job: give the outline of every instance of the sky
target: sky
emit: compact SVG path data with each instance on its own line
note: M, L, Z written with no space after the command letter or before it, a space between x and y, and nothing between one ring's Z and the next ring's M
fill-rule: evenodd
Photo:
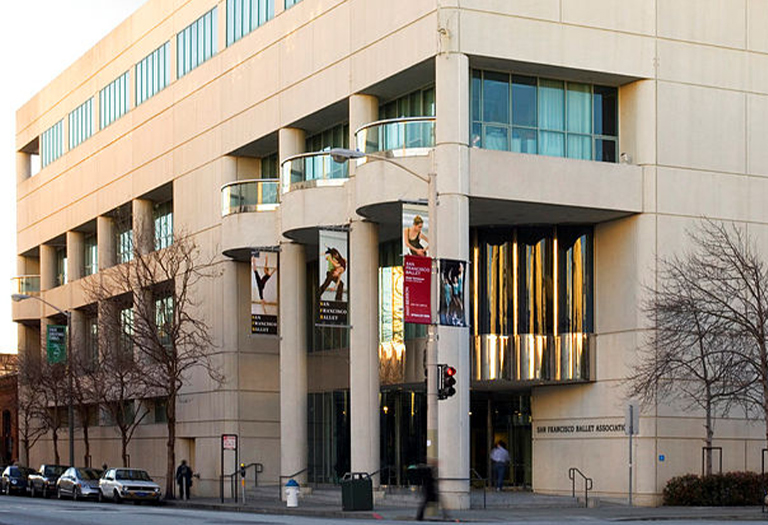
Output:
M15 158L15 111L143 4L147 0L24 0L3 5L4 30L0 32L0 53L5 73L0 84L0 160L2 179L0 189L0 282L6 282L0 289L8 292L5 299L0 293L0 352L15 352L17 348L17 333L15 324L11 320L11 278L16 275L15 196L16 173Z

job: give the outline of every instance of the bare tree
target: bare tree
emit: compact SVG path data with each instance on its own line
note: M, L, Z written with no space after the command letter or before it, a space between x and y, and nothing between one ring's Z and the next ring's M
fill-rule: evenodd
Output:
M150 229L139 224L134 230L133 260L101 272L100 279L94 279L86 292L90 301L101 303L128 292L132 297L132 330L124 331L141 365L141 383L144 389L144 398L161 397L166 398L167 434L166 498L174 499L175 448L178 396L194 368L202 369L216 387L224 380L210 357L215 346L198 295L204 281L216 275L214 258L204 260L193 237L184 233L176 233L172 243L156 250ZM100 329L120 331L115 317L99 317Z
M72 394L75 412L78 418L83 437L84 451L84 465L88 465L91 457L90 448L90 431L92 412L98 409L98 404L100 399L99 392L102 384L99 375L99 361L87 352L87 348L82 348L74 351L71 363L72 368L73 382Z
M710 310L688 286L687 273L696 261L685 256L659 261L658 284L647 289L648 298L643 305L643 312L652 324L652 328L641 350L633 373L628 379L629 395L647 404L663 400L680 402L684 409L701 408L705 414L706 474L712 474L712 451L715 418L725 416L746 391L740 377L746 365L741 356L732 350L733 340L728 322L720 317L711 315Z
M47 420L39 417L41 411L46 406L42 395L33 387L39 382L39 359L33 359L25 350L19 353L18 384L18 398L19 430L23 456L20 461L25 465L29 465L30 451L39 440L47 433L48 429L46 424Z
M54 464L60 464L59 441L59 433L67 424L67 412L68 400L66 363L49 363L46 358L40 361L39 375L39 383L30 386L40 393L43 404L39 409L37 414L51 433L54 453Z

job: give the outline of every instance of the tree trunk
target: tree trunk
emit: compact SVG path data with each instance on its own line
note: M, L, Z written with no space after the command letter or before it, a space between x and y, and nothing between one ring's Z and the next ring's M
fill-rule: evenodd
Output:
M24 438L22 439L23 447L23 458L22 465L28 466L29 464L29 440L28 438Z
M86 417L83 421L83 428L82 426L83 434L83 439L85 452L84 453L84 466L90 467L91 465L89 461L90 457L89 431L89 428L85 421Z
M52 436L54 451L55 464L58 465L60 464L60 457L58 447L58 429L53 428L52 432Z
M714 431L713 430L712 411L711 390L710 385L707 385L706 414L706 438L705 443L706 447L705 462L705 470L704 474L708 476L712 475L712 448Z
M176 427L175 392L168 396L166 411L167 411L167 428L168 432L167 449L166 489L165 499L175 499L175 478L174 474L175 470L175 443Z
M129 467L128 460L128 439L127 432L121 428L121 454L123 465L123 467Z

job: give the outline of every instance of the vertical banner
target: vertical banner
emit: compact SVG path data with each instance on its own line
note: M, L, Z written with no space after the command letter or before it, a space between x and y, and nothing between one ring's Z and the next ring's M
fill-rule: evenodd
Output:
M52 364L62 363L66 362L66 347L67 327L62 325L48 325L47 328L46 340L47 358L49 363Z
M319 234L319 285L318 296L319 306L317 323L323 325L338 325L343 326L348 324L348 235L346 231L324 230L320 229Z
M464 290L466 271L466 262L457 260L440 259L439 264L439 317L441 325L462 327L467 326L466 322L465 303L465 294Z
M426 257L430 256L429 249L429 225L428 206L415 204L403 204L402 209L402 221L403 233L402 237L403 247L403 255L408 255Z
M257 334L278 335L278 254L266 252L262 253L257 252L251 255L251 334Z
M380 383L385 384L398 384L404 382L405 372L405 350L403 312L403 268L398 266L379 268L379 304L380 308L379 323L379 357Z
M409 323L426 324L431 324L431 286L432 258L407 255L404 258L404 294L404 321Z

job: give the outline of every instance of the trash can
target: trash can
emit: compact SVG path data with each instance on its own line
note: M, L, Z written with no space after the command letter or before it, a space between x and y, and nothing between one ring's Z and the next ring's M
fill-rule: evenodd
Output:
M366 511L373 510L373 498L372 481L368 473L346 473L341 481L342 497L342 511Z
M300 490L299 484L295 480L291 479L286 483L285 489L286 501L287 507L292 508L298 507L298 501Z

